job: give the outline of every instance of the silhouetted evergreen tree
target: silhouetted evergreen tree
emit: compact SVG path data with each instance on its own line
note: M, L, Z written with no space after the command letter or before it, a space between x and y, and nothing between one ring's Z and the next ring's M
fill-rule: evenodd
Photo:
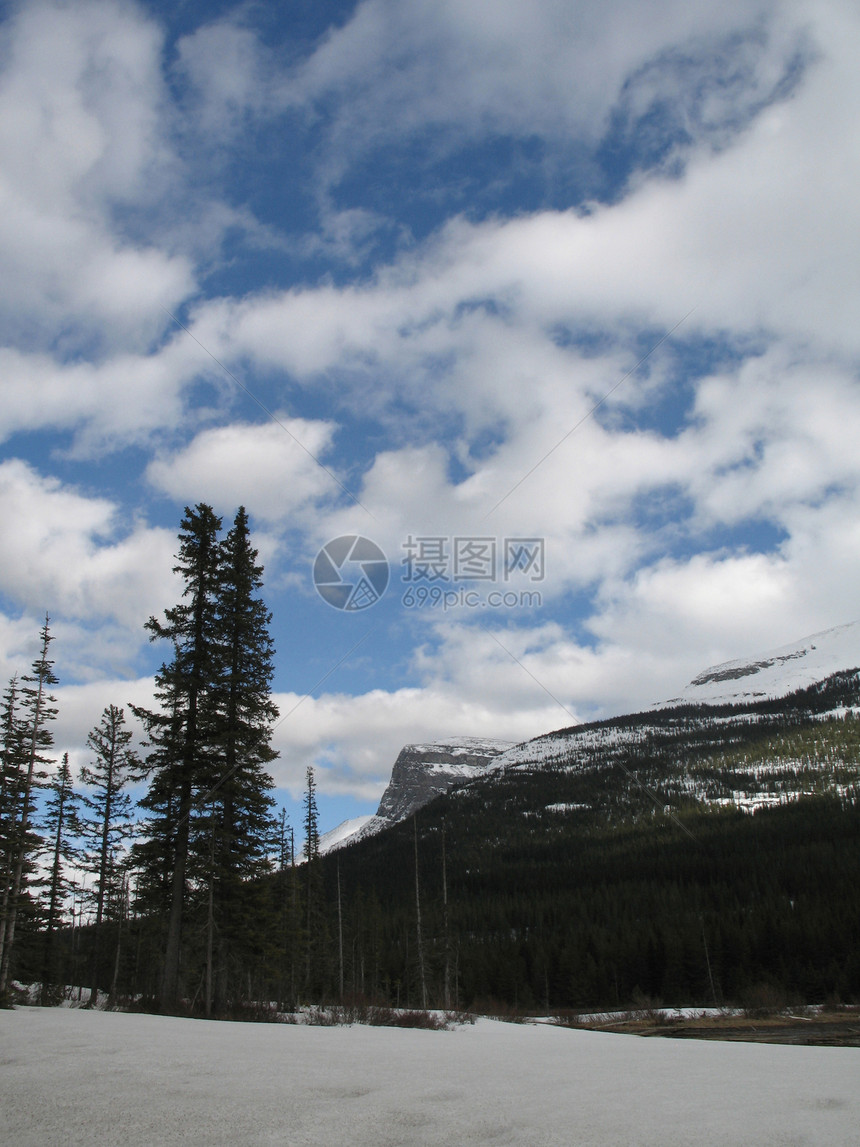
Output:
M11 861L7 884L4 890L0 931L0 1003L5 1000L18 916L28 874L35 856L43 842L33 829L34 794L45 775L43 767L52 763L44 755L54 742L49 724L56 716L55 699L48 690L59 682L53 671L54 662L47 656L52 639L47 615L40 634L40 652L32 667L32 675L23 675L20 693L20 745L14 750L18 776L15 785L15 813L9 826ZM7 715L13 729L18 719L13 704Z
M274 838L270 791L274 784L265 767L277 756L270 743L277 710L271 700L273 647L268 630L271 617L260 596L262 570L251 542L246 511L240 507L227 537L219 541L220 519L202 503L183 518L177 571L184 579L183 602L166 612L163 624L153 618L146 624L154 639L170 641L174 656L156 675L159 712L136 710L148 730L149 791L140 804L149 813L133 857L139 871L136 905L142 912L166 916L164 968L158 992L161 1008L174 1009L181 994L181 974L202 998L207 1014L248 993L248 971L266 945L265 898L259 878L270 870ZM193 936L182 921L194 919Z
M110 901L118 902L124 882L124 864L117 861L118 852L133 833L133 801L125 789L129 783L139 779L141 765L136 753L131 749L132 731L126 727L123 709L111 704L103 710L100 723L88 733L87 744L93 755L91 763L81 767L80 780L89 790L80 797L88 813L82 819L82 834L87 846L85 868L94 875L93 893L95 912L90 979L93 1004L99 987L104 926Z
M319 998L327 984L327 961L325 917L325 890L321 866L320 841L316 795L316 782L313 768L309 765L306 771L306 788L304 800L305 861L304 868L305 951L304 990L308 998Z
M64 753L60 765L47 784L49 795L45 803L42 826L51 850L51 865L47 883L44 931L44 949L41 979L42 983L41 1002L43 1007L60 1001L60 979L58 968L56 934L63 921L65 900L71 890L71 881L66 877L65 866L78 860L79 854L72 842L80 835L81 826L78 814L79 798L75 792L67 753Z
M169 642L172 656L156 673L156 696L161 707L159 711L133 710L146 726L152 751L146 760L151 776L150 792L141 805L152 813L146 824L147 841L153 846L136 855L149 866L143 882L149 891L159 886L161 876L169 887L169 901L162 971L157 993L161 1010L175 1010L181 997L180 971L183 937L183 920L187 903L192 819L200 819L194 804L206 792L212 777L210 757L217 732L215 695L221 667L216 612L220 584L218 532L222 523L210 506L201 503L193 509L187 508L181 524L180 546L174 571L183 578L182 601L166 611L163 623L152 616L146 624L152 639Z
M268 628L272 617L259 595L263 572L252 544L245 507L239 507L231 530L219 547L219 580L214 620L219 673L213 683L215 736L209 759L208 791L204 798L209 807L211 826L207 863L209 888L207 928L209 932L215 965L214 987L216 1008L226 1007L230 987L264 944L263 904L256 879L272 868L268 858L275 842L275 829L271 814L273 781L266 768L277 756L270 743L272 726L279 712L270 698L274 651Z

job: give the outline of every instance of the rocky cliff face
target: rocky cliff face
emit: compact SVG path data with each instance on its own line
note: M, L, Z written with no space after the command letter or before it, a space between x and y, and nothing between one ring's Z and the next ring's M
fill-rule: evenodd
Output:
M492 766L495 759L515 746L512 742L474 738L459 738L455 741L407 745L401 751L394 764L391 777L375 816L357 823L354 830L343 835L341 826L331 834L335 839L322 850L327 851L375 833L406 818L458 782L476 777Z
M491 764L492 760L513 746L510 742L472 738L462 738L455 742L443 742L404 746L393 766L391 779L382 797L376 815L390 824L404 819L438 795L448 790L454 783L471 778Z

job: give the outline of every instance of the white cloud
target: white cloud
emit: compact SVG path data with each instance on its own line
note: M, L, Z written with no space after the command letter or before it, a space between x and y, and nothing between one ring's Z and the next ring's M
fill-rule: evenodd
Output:
M183 331L158 353L143 356L130 353L117 353L97 362L87 360L63 362L47 354L21 352L11 348L0 348L0 437L8 438L18 432L44 429L73 430L72 454L80 458L112 452L132 443L148 443L154 433L204 419L208 412L204 409L190 409L186 390L196 378L212 376L212 362ZM223 384L220 370L215 381Z
M118 506L106 499L87 497L51 478L42 477L23 461L13 459L0 464L0 550L3 554L0 587L5 596L36 616L57 613L68 619L111 621L128 628L141 627L150 613L158 612L174 593L172 569L176 541L173 533L132 522L129 529L122 521Z
M279 694L274 697L282 715L289 714L277 728L273 742L282 755L273 768L276 783L297 797L304 790L306 766L313 765L323 795L351 795L371 803L377 801L389 779L392 765L403 745L460 736L484 736L520 741L544 731L554 719L551 708L543 699L514 713L488 697L486 690L480 697L463 697L447 683L435 687L407 688L394 691L376 690L356 696L329 694L304 700L293 694Z
M323 457L328 455L335 428L331 423L315 422L278 415L276 420L257 425L236 423L202 432L182 451L175 455L154 460L146 470L149 481L179 501L211 503L221 514L234 511L237 505L244 505L250 513L267 522L277 522L294 518L309 506L340 494L338 483L323 467Z
M194 94L194 106L200 129L220 141L241 129L248 112L262 113L284 103L278 94L277 67L271 53L252 30L227 19L205 25L182 37L177 44L178 69L191 84Z
M142 729L130 709L131 704L146 708L155 708L153 696L154 682L152 678L100 678L84 684L68 685L61 684L52 691L57 703L57 717L51 731L54 738L53 756L59 758L64 752L68 752L73 772L76 778L82 764L92 764L92 752L86 748L88 733L99 724L103 710L111 704L123 709L126 726L133 734L131 746L142 758L147 750L141 744ZM55 651L59 659L60 649Z
M72 460L133 443L147 448L149 483L179 501L210 501L226 514L242 501L268 527L266 565L279 565L278 530L299 525L312 545L359 528L395 554L408 533L542 534L547 540L547 617L564 617L564 594L592 594L591 645L554 619L484 617L521 665L464 615L426 626L407 687L306 700L278 729L278 778L298 792L307 762L319 766L324 789L376 797L402 742L460 734L523 738L570 722L541 684L578 715L618 711L672 695L709 663L771 647L855 616L860 511L857 287L860 161L854 139L860 104L855 75L860 26L854 6L842 3L601 5L514 2L414 3L368 0L301 65L284 68L238 23L209 25L180 43L180 55L221 144L246 115L326 104L332 127L320 146L332 180L373 148L440 128L444 149L500 131L595 139L628 78L624 99L635 116L690 77L644 66L678 44L702 66L729 29L759 27L759 45L742 51L736 79L699 114L727 131L691 145L683 176L640 178L621 202L582 213L549 210L476 224L459 218L363 280L198 301L189 325L203 346L253 382L255 367L302 387L333 420L282 415L291 431L340 476L336 444L351 435L349 416L379 420L381 438L347 442L364 469L359 496L375 516L373 526L278 425L230 421L231 386L184 331L154 350L148 340L168 326L163 311L194 290L195 266L178 251L215 245L233 210L216 203L200 225L208 237L178 241L191 209L161 210L189 185L168 140L161 31L131 5L28 3L6 23L0 94L0 296L9 346L0 352L0 426L5 437L48 428L73 432ZM0 617L4 664L16 667L45 607L58 615L57 630L83 692L67 695L76 737L90 728L111 696L105 674L136 674L142 622L177 597L171 573L176 534L123 520L113 497L93 498L13 458L0 466L0 590L25 617ZM690 384L689 406L669 432L635 428L653 403L673 398L677 364L668 343L591 418L588 413L660 335L696 306L674 336L693 353L700 336L737 351L738 361ZM790 98L744 120L778 80L805 26L816 49ZM353 248L376 220L346 212L306 243ZM731 532L764 517L778 532L757 554ZM201 378L215 385L211 408L191 389ZM534 472L488 520L486 511L535 466ZM124 212L140 233L119 227ZM280 695L282 713L298 698Z
M22 6L2 27L4 65L0 79L0 252L4 268L0 292L3 314L2 337L24 346L44 346L58 342L71 349L127 343L142 347L165 325L161 307L175 305L194 287L194 276L187 258L126 237L111 217L114 209L149 207L166 188L172 159L162 143L161 106L164 94L160 72L161 34L131 5L107 2L70 5L38 1Z
M860 431L860 387L847 369L825 362L791 361L780 347L747 361L734 374L706 379L698 390L695 413L700 425L687 436L701 463L697 474L691 467L689 483L698 500L703 521L732 523L758 516L786 525L798 506L820 504L839 491L840 499L849 491L853 499L860 495L860 459L854 446Z
M350 159L387 141L436 128L445 128L443 148L461 144L472 135L510 134L554 139L599 138L626 79L659 52L673 46L690 47L705 60L728 32L759 30L770 5L742 0L716 6L671 0L645 9L626 0L598 5L560 0L527 1L447 0L364 0L343 27L332 29L309 60L291 76L290 93L294 100L313 101L340 97L329 149L330 176L341 173ZM762 51L761 71L774 64L766 51Z
M832 482L854 481L850 429L853 423L856 288L849 285L857 261L854 128L857 87L848 79L858 24L839 5L816 11L815 39L820 53L790 102L770 109L724 152L697 154L683 179L645 182L623 202L585 216L550 211L476 226L455 220L432 241L383 270L368 285L306 289L199 308L193 329L222 353L282 368L309 387L332 377L346 403L384 418L405 402L414 439L410 446L379 453L366 475L362 499L382 520L388 545L428 523L461 530L475 525L493 502L547 455L637 360L641 328L662 332L697 306L676 337L716 336L747 353L757 343L771 348L731 374L702 382L692 414L696 420L675 438L603 428L591 419L547 459L493 518L493 527L552 536L566 578L579 584L622 573L661 544L650 528L630 529L634 499L667 485L693 501L686 529L765 515L779 522L786 503L824 496ZM556 341L558 327L605 336L608 352L591 356ZM658 399L670 384L671 358L660 352L651 361L650 394ZM446 450L458 457L468 473L456 483L450 477ZM632 378L611 402L635 397L644 384ZM791 9L794 27L812 10ZM340 511L319 533L347 517ZM490 433L489 445L471 452Z

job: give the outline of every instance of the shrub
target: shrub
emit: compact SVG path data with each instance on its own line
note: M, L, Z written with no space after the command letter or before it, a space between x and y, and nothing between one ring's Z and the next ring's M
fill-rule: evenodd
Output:
M760 982L747 989L743 994L741 1002L744 1014L750 1018L760 1018L776 1015L785 1010L787 1003L785 994L781 988L768 982Z
M635 988L632 997L632 1008L628 1011L627 1016L630 1020L645 1021L654 1024L663 1024L667 1022L667 1018L661 1010L663 1001L650 997L637 988Z
M505 1022L518 1023L524 1023L533 1015L524 1009L506 1002L491 998L476 1000L473 1005L474 1012L478 1015Z
M387 1008L374 1008L368 1022L374 1026L380 1026L406 1028L416 1028L428 1030L447 1030L449 1025L444 1013L419 1010L402 1010Z

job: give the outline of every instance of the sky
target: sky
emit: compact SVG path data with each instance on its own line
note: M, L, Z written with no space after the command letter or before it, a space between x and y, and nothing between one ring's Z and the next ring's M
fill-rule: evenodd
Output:
M860 616L860 324L859 84L860 12L853 0L663 0L647 5L624 0L296 0L292 4L23 0L0 8L0 673L28 671L45 615L50 614L59 709L54 748L84 763L86 736L107 704L145 704L166 651L150 643L143 624L177 602L182 588L171 571L184 507L209 503L230 527L239 504L249 511L276 648L276 793L297 826L307 766L316 769L322 829L375 809L401 745L468 735L518 741L576 722L633 711L675 694L705 666L769 649Z

